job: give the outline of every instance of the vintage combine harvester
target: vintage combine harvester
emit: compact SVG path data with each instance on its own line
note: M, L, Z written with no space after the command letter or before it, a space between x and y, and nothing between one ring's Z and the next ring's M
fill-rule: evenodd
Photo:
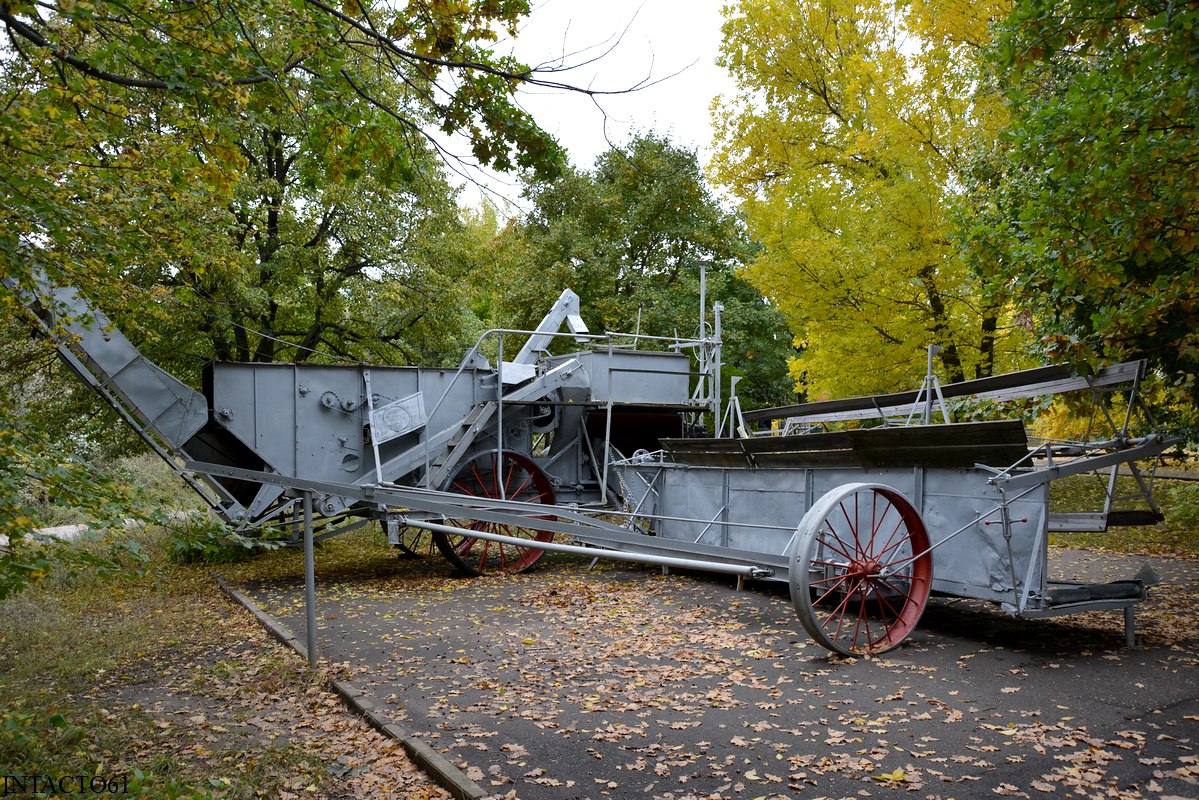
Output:
M325 537L380 519L394 544L412 547L409 536L428 533L446 558L465 574L526 570L550 550L787 582L797 614L814 641L841 654L873 654L895 648L913 631L931 594L987 600L1018 616L1046 616L1098 609L1124 610L1128 642L1134 637L1132 608L1155 580L1151 570L1115 584L1065 583L1050 578L1048 533L1055 530L1104 530L1108 525L1152 523L1162 518L1137 462L1161 455L1175 440L1156 434L1129 435L1144 363L1120 364L1087 377L1053 366L941 387L930 372L921 391L741 413L734 396L729 402L727 437L722 423L719 303L710 334L701 316L700 337L688 340L589 332L579 316L578 297L566 290L535 331L488 331L455 369L350 365L214 363L205 368L202 392L190 388L151 363L72 289L43 287L20 295L69 366L107 401L229 523L241 529L298 526L302 507L317 510ZM1111 431L1099 441L1030 445L1021 421L951 423L947 402L955 397L1000 400L1078 390L1090 392ZM1063 515L1049 511L1049 484L1059 478L1100 470L1108 475L1105 507L1093 513ZM1143 508L1115 509L1118 469L1132 474ZM1111 417L1102 395L1119 390L1129 392L1123 420ZM563 336L585 345L575 353L554 355L549 344ZM872 426L836 432L811 432L820 426L850 419ZM705 412L717 421L715 436L695 435ZM749 423L775 421L771 430L750 436ZM509 361L504 352L516 337L523 343ZM491 341L495 364L481 354ZM636 349L651 340L661 350ZM932 424L938 406L945 422Z

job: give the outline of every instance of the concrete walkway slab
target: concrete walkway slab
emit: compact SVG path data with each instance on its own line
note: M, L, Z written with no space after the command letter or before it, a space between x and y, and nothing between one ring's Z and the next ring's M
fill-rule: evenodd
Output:
M448 577L445 563L398 560L392 574L318 574L319 638L322 655L344 665L351 680L370 694L379 711L426 740L488 791L523 798L879 797L903 795L924 798L1015 796L1158 798L1199 797L1199 562L1153 562L1166 579L1137 613L1142 645L1124 648L1121 615L1107 611L1047 620L1014 620L983 604L935 600L909 642L883 659L835 659L807 639L781 586L763 585L738 593L731 580L602 565L592 573L582 559L554 558L531 574L470 580ZM1132 575L1143 560L1067 552L1053 557L1062 577L1102 579ZM248 594L299 634L304 629L302 584L287 582L249 585Z

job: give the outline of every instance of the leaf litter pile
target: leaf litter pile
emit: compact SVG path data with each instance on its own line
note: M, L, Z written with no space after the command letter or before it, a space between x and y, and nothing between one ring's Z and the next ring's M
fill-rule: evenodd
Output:
M247 773L253 775L257 795L286 800L298 798L368 798L394 795L412 800L451 797L411 763L400 745L351 715L319 674L307 674L303 660L268 636L255 620L216 594L193 611L199 625L172 651L128 664L119 673L101 673L86 698L103 708L98 724L118 724L139 716L147 729L130 751L114 756L129 764L173 763L188 773L207 776L201 787L216 796L242 796Z
M783 589L736 592L727 580L608 565L589 572L584 561L559 558L527 575L470 580L448 577L445 564L397 561L390 571L318 573L319 647L342 673L387 706L393 719L423 737L499 798L773 798L952 797L1172 798L1199 797L1199 562L1171 561L1173 573L1138 610L1138 648L1125 649L1120 614L1103 611L1048 620L1012 620L980 604L935 600L907 645L878 659L836 659L806 639ZM302 587L295 578L250 583L250 592L270 612L303 631Z

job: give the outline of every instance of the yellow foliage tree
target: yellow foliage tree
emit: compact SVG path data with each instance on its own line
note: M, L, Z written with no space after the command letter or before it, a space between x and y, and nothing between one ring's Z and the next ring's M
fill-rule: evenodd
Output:
M1006 14L1011 2L892 2L885 0L741 0L727 8L721 62L739 82L738 94L715 103L717 150L712 166L714 177L740 199L749 227L762 248L747 275L785 314L802 352L791 364L799 389L813 399L894 390L920 383L927 345L940 345L941 378L953 381L983 376L1013 366L1022 336L1004 299L988 293L955 247L950 209L963 184L960 178L979 142L994 137L1005 119L998 95L980 80L977 63L991 20Z

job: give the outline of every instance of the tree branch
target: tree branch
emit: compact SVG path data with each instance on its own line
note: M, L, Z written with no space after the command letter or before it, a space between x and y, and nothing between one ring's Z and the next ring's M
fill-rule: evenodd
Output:
M11 34L16 34L39 48L49 51L53 57L86 75L105 82L125 87L158 90L172 90L176 88L164 80L139 78L122 75L101 69L82 59L72 55L40 34L35 28L12 15L8 10L0 10L0 17ZM224 85L241 86L258 84L273 80L279 76L297 68L302 62L304 58L299 58L281 67L259 75L236 78Z
M658 83L643 81L628 89L612 90L601 90L581 87L571 84L537 77L537 70L526 70L520 73L502 69L484 62L447 59L424 55L402 48L385 35L319 0L307 0L308 4L352 27L386 50L418 63L458 70L479 72L540 87L573 92L590 96L625 94Z

